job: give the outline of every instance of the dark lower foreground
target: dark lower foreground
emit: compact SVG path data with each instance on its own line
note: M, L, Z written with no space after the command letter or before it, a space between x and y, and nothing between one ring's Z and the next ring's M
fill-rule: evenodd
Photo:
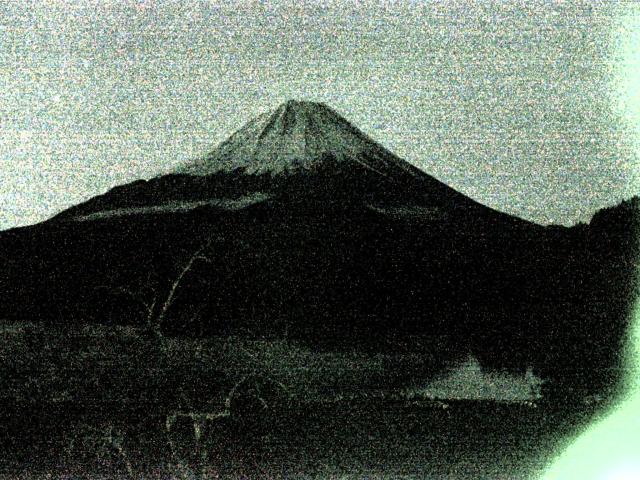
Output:
M556 385L538 405L490 402L440 402L407 395L407 386L418 386L442 367L428 352L440 344L440 339L416 338L412 351L407 343L393 353L363 353L359 351L313 351L291 340L260 340L232 337L204 339L165 338L160 345L131 328L90 326L56 329L25 323L3 325L0 335L0 473L6 478L381 478L513 479L534 477L602 404L585 405L583 393Z
M488 402L451 402L447 404L420 402L372 400L365 402L312 403L262 411L260 415L242 419L231 416L201 422L199 432L194 431L192 419L179 418L168 433L165 418L152 414L74 414L73 409L51 410L28 418L5 408L2 423L2 474L12 478L244 478L368 478L501 479L534 478L551 460L553 456L594 412L580 406L580 412L554 409L549 405L536 407Z

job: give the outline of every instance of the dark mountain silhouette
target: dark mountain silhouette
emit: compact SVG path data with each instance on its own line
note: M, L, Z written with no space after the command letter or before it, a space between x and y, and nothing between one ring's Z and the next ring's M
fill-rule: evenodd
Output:
M249 122L211 153L165 176L121 186L65 211L45 223L0 233L0 248L10 260L0 282L0 318L54 322L141 323L144 316L137 299L113 294L117 290L135 292L137 297L166 293L190 255L208 241L207 261L194 266L162 323L163 332L174 335L285 335L318 348L360 348L370 350L397 348L416 338L429 339L429 354L447 358L473 353L486 367L522 371L530 365L554 386L567 386L584 391L599 391L612 385L632 294L637 232L637 199L598 213L589 226L544 227L485 207L408 164L366 136L337 113L322 104L291 101Z
M185 211L207 206L229 211L289 204L291 211L303 204L307 208L328 210L358 208L372 211L380 215L402 217L443 218L447 216L465 217L490 216L513 224L526 222L490 210L447 186L396 156L364 134L336 112L323 104L311 102L290 101L250 121L208 155L180 167L172 174L146 181L140 181L116 188L105 194L63 212L55 220L88 220L108 217Z

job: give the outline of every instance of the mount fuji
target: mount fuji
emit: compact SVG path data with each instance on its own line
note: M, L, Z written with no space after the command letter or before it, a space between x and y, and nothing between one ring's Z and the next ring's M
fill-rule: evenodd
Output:
M167 335L212 335L285 336L319 348L400 348L412 337L427 345L423 358L477 358L484 366L523 371L532 365L541 376L571 378L574 385L583 382L581 375L615 363L625 326L633 266L632 236L638 227L627 204L597 214L591 224L572 227L541 226L483 206L394 155L323 103L289 101L253 119L207 155L185 163L169 174L125 184L69 209L40 224L0 233L0 253L11 260L0 279L0 318L57 323L80 317L85 322L140 324L140 304L105 294L105 287L145 295L167 291L192 254L206 244L208 261L195 267L181 284L162 327ZM608 378L589 379L590 388L598 389ZM611 334L606 342L599 333L606 329Z
M492 217L515 224L529 223L491 210L468 198L398 157L369 137L328 106L321 103L291 100L251 120L207 155L182 165L167 175L122 186L62 213L55 218L69 220L89 220L118 216L183 211L206 206L227 210L240 210L256 204L306 204L307 209L365 208L395 216L403 216L415 221L421 217L425 220L464 214L467 218Z

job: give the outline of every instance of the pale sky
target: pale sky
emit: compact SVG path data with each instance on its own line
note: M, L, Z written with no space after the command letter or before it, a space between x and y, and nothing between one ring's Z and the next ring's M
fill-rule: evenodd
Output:
M571 223L588 220L595 210L640 192L636 164L640 135L640 2L590 1L531 1L317 2L109 1L82 0L16 1L0 0L0 229L33 223L119 184L168 172L179 163L206 152L252 117L290 98L324 101L386 147L446 183L487 205L541 223Z

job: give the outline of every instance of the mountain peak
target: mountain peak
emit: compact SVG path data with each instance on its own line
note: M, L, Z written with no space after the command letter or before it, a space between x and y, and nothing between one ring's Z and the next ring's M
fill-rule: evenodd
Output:
M324 103L320 102L309 101L305 100L289 99L281 104L279 108L295 109L299 108L303 108L307 106L312 106L317 107L328 108Z
M247 174L269 174L273 176L315 171L336 165L342 171L350 166L357 166L390 177L396 172L416 174L416 169L387 150L353 125L337 112L323 103L290 99L275 108L252 119L208 154L179 168L175 173L204 176L222 172L241 172Z

